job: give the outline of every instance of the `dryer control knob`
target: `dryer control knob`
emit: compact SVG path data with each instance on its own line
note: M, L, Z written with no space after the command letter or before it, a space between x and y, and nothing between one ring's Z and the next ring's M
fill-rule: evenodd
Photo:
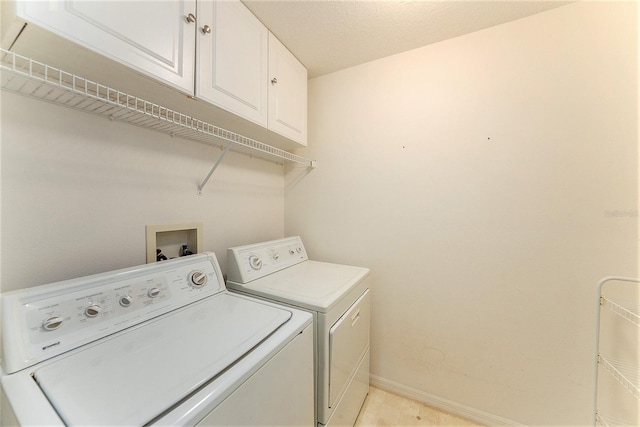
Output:
M278 260L280 256L278 252L275 252L272 254L272 258L277 261Z
M43 328L48 331L52 331L60 327L62 324L64 320L62 317L57 316L53 316L45 320L42 325Z
M261 258L256 255L251 255L249 258L249 263L252 269L257 270L261 269L262 265L262 261Z
M88 317L93 318L97 316L98 316L101 311L101 307L100 306L96 304L92 304L85 309L85 315Z
M194 288L200 288L204 286L207 282L207 277L205 273L201 271L194 271L189 274L189 279L190 285Z
M154 298L158 296L160 294L160 290L158 288L154 287L154 288L149 289L148 293L147 293L150 298Z
M126 296L122 296L119 301L120 305L124 307L129 307L133 302L133 297L132 297L129 295L124 295Z

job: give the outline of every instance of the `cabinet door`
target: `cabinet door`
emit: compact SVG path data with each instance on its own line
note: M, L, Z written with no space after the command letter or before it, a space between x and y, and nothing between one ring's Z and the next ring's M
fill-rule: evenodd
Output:
M229 1L205 1L198 2L197 60L196 97L210 102L226 110L266 127L267 121L267 96L268 30L239 0ZM210 27L210 32L201 31L206 24Z
M189 94L193 94L194 82L195 24L187 22L187 14L195 14L195 0L180 0L155 2L114 0L116 1L39 1L17 0L16 14L21 18L44 28L150 76L160 80Z
M307 70L288 50L275 36L269 33L269 101L268 128L303 145L307 146Z

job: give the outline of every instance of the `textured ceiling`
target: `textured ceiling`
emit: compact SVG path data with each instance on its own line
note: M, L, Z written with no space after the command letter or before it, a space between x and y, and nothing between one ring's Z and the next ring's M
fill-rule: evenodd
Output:
M329 73L380 58L511 21L569 3L565 1L529 1L523 0L493 1L363 0L243 0L244 4L271 30L308 69L310 78Z

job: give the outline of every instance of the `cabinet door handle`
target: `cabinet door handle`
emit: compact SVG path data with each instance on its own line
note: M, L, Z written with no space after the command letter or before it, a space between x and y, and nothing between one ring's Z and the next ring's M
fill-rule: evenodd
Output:
M211 33L211 27L208 25L204 25L201 30L204 33L202 34L206 34Z
M196 17L191 13L189 13L186 17L186 21L189 23L193 23L196 22Z
M271 82L273 85L277 84L278 80L277 82L277 78L274 77L271 81Z

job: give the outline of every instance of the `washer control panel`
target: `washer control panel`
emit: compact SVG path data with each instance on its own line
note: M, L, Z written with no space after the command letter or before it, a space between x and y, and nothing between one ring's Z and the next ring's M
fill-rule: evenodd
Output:
M79 331L87 327L100 324L105 328L112 326L110 320L118 318L127 319L131 314L140 315L148 309L171 305L173 293L167 282L167 277L159 276L136 281L134 280L116 285L99 287L88 292L80 291L38 301L29 302L25 306L27 317L27 326L31 343L47 342L54 334L50 332L61 330L68 334L72 330Z
M228 249L227 259L228 271L228 280L240 283L246 283L284 269L304 261L308 260L307 254L300 237L296 236L287 238L249 245L241 246Z
M225 290L221 272L214 254L200 254L119 271L30 288L6 294L3 299L3 335L12 339L10 349L4 346L5 371L10 372L32 364L182 307Z

